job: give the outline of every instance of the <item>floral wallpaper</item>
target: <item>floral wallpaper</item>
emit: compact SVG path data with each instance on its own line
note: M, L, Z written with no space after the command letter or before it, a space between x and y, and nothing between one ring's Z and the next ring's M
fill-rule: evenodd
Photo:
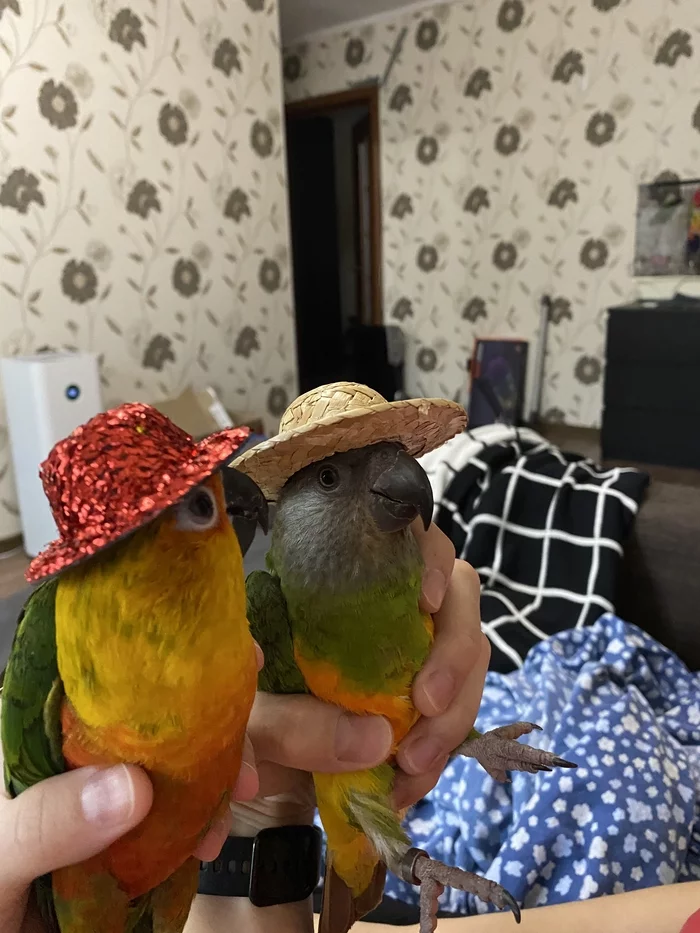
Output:
M383 74L405 28L406 35L388 79L381 89L385 318L404 327L411 346L408 377L411 392L465 397L465 367L476 336L536 337L543 294L552 298L544 406L548 420L597 426L601 410L606 308L635 297L646 284L632 277L637 184L658 178L697 177L700 160L700 8L696 0L467 0L408 11L315 36L284 51L285 96L290 100L325 94Z
M189 384L214 386L232 411L265 415L272 429L295 389L295 360L282 128L282 95L276 0L85 0L71 4L54 0L0 0L0 354L10 355L66 346L99 353L105 404L136 398L150 400L177 394ZM0 426L0 539L18 530L6 430Z

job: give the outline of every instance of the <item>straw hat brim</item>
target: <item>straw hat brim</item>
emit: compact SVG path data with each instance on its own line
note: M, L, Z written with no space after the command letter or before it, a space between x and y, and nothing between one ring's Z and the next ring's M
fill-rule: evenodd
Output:
M409 399L355 408L324 417L280 434L248 450L229 465L248 475L255 481L269 501L274 502L287 480L297 472L332 455L383 442L398 442L411 456L418 457L436 449L466 428L466 412L459 404L445 399Z
M92 557L115 544L156 519L166 510L179 502L192 490L228 464L250 434L246 427L224 430L206 438L194 447L192 457L182 463L181 474L172 477L170 483L163 485L158 476L154 474L150 508L138 510L138 517L127 524L104 529L93 537L82 540L60 538L49 544L31 563L25 575L28 582L34 583L61 572Z

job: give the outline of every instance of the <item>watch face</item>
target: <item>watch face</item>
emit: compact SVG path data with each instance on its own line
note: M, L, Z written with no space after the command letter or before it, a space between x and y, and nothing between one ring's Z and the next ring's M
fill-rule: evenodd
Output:
M315 826L292 826L261 831L255 839L253 849L249 897L254 906L263 907L300 901L310 897L318 883L321 852L321 834Z

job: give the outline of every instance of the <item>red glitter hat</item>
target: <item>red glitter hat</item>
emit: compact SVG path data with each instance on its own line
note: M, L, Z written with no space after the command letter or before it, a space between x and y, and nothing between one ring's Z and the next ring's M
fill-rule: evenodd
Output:
M222 431L198 443L153 407L142 403L127 403L113 410L98 415L55 446L41 468L41 479L60 534L59 539L48 546L30 565L26 577L31 582L56 574L104 549L145 524L184 497L190 489L201 483L227 462L249 436L249 428L239 428Z

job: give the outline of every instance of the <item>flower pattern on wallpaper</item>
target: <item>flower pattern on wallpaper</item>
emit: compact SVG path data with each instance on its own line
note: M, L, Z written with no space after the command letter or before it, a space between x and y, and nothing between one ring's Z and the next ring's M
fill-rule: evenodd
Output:
M695 177L700 156L700 20L695 0L550 0L498 0L471 4L465 1L435 5L319 35L284 50L285 93L290 100L324 94L382 74L405 28L400 53L381 92L385 310L386 321L400 324L409 338L408 380L410 392L466 398L466 366L476 336L536 337L543 295L551 298L545 401L547 419L589 425L599 423L602 395L606 308L633 298L639 289L632 272L637 184L643 181Z
M100 0L73 5L50 0L0 0L0 352L4 355L67 347L98 352L106 404L174 395L191 383L213 385L233 411L262 414L275 429L283 400L293 396L296 382L281 114L282 104L275 0L220 0L212 7L184 0L175 2ZM15 508L4 432L0 434L0 538L16 531Z

